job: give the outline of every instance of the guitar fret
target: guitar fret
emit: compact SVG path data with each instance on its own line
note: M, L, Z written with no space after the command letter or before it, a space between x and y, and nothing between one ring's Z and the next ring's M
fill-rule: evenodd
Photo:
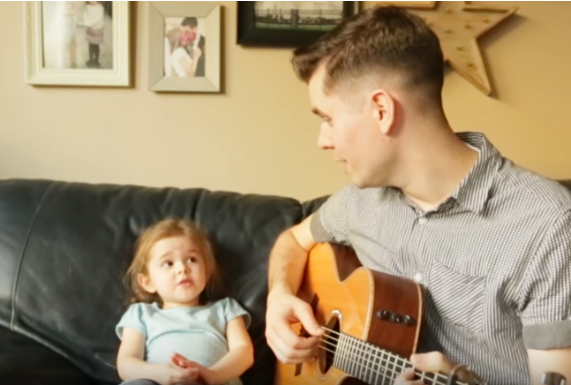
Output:
M338 333L337 341L332 348L334 352L333 361L333 366L368 384L375 385L391 385L394 381L406 368L415 368L409 361L397 355L352 336L344 333ZM438 375L431 373L415 370L416 379L424 381L433 385L441 385L445 383L440 381Z
M363 353L361 347L361 345L357 342L359 341L355 341L355 343L359 348L360 354L358 355L359 359L359 378L362 379L363 377L363 372L365 364L363 362Z
M390 362L392 365L391 371L391 375L392 379L395 379L397 374L396 360L395 356L391 353L389 353L389 358Z
M347 356L346 339L345 335L341 335L338 342L338 349L337 349L339 353L336 356L336 360L339 356L339 362L336 366L341 369L341 370L346 371L348 370L347 365Z
M361 366L360 362L361 356L358 352L358 346L354 338L351 339L353 354L355 354L354 364L353 371L356 375L357 378L360 378L360 374Z
M381 359L383 352L383 350L381 350L373 348L374 356L373 366L373 370L375 373L375 381L372 383L375 385L383 385L383 383L379 381L379 374L381 374L382 367L381 364ZM380 351L381 355L379 357L379 353ZM380 381L383 381L382 377ZM376 365L376 370L375 368Z
M371 383L373 376L374 370L374 360L370 360L372 359L370 358L374 358L374 352L371 346L369 345L367 345L367 353L369 361L369 362L373 361L373 365L368 367L367 383Z
M342 370L345 372L349 373L350 368L349 367L350 360L349 355L349 349L347 345L348 343L348 337L344 335L342 336L343 340L343 358L341 363L342 365Z
M379 370L382 371L382 380L381 385L383 385L385 384L386 376L386 372L384 368L384 360L385 350L382 350L381 353L380 359Z
M379 373L380 366L379 363L379 358L376 349L373 349L373 358L374 356L373 363L373 371L375 375L374 381L372 381L370 382L374 385L378 385Z
M344 350L344 362L343 364L346 371L348 371L350 370L349 365L351 361L350 360L350 355L349 338L348 338L344 336L343 342Z
M371 360L371 348L368 344L366 345L365 346L365 353L367 358L366 360L368 364L366 366L366 373L365 378L367 383L370 383L371 372L371 368L370 364Z

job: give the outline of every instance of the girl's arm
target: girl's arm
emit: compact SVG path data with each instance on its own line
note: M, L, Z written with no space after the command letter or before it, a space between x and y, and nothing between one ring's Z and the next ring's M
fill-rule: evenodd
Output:
M166 385L182 383L189 383L195 381L198 375L198 369L193 367L189 368L181 368L171 363L161 364L151 364L144 361L145 345L145 336L135 329L124 328L122 332L122 341L118 352L117 363L118 374L122 380L148 379L157 382L162 385Z
M233 379L239 378L247 369L251 367L254 361L253 350L253 345L247 330L243 317L238 317L228 322L226 330L226 335L228 343L229 352L211 367L207 368L199 369L199 375L207 383L211 385L218 384L223 384Z

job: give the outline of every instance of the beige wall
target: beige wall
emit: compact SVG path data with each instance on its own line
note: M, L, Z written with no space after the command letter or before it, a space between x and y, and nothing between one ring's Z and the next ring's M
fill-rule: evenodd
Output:
M0 4L0 171L0 177L47 178L74 181L124 183L158 186L197 187L290 196L306 199L332 192L347 180L328 155L315 148L318 120L310 114L305 86L296 80L290 68L288 50L264 49L245 49L236 45L236 2L223 2L224 23L226 92L220 95L180 94L156 94L147 90L148 3L136 3L135 50L135 84L133 89L35 88L24 83L23 6L21 2ZM445 106L455 130L482 130L512 159L551 178L571 178L571 128L568 120L571 58L570 39L571 3L515 2L521 7L517 17L481 42L497 94L496 98L487 97L454 72L448 72L445 85Z

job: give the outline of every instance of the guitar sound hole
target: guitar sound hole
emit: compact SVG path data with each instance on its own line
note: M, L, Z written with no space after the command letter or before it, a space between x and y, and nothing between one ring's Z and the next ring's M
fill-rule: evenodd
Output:
M319 344L320 347L318 356L319 368L321 373L324 374L329 371L329 370L333 364L340 334L340 324L338 316L334 315L328 322L326 325L326 331Z

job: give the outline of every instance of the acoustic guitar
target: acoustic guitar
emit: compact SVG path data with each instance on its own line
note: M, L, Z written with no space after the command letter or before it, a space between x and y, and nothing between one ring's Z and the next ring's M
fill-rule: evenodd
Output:
M320 242L310 251L303 281L297 296L311 304L317 321L326 330L320 340L318 357L315 361L297 365L278 362L275 381L275 385L364 385L392 385L396 377L405 369L414 367L406 358L416 351L419 338L422 315L422 292L420 286L412 280L368 269L362 266L352 249L339 245ZM438 373L432 373L415 370L416 376L427 384L440 385L471 385L457 380L455 375L448 376ZM291 326L297 334L308 336L299 323ZM470 384L484 383L479 380Z

